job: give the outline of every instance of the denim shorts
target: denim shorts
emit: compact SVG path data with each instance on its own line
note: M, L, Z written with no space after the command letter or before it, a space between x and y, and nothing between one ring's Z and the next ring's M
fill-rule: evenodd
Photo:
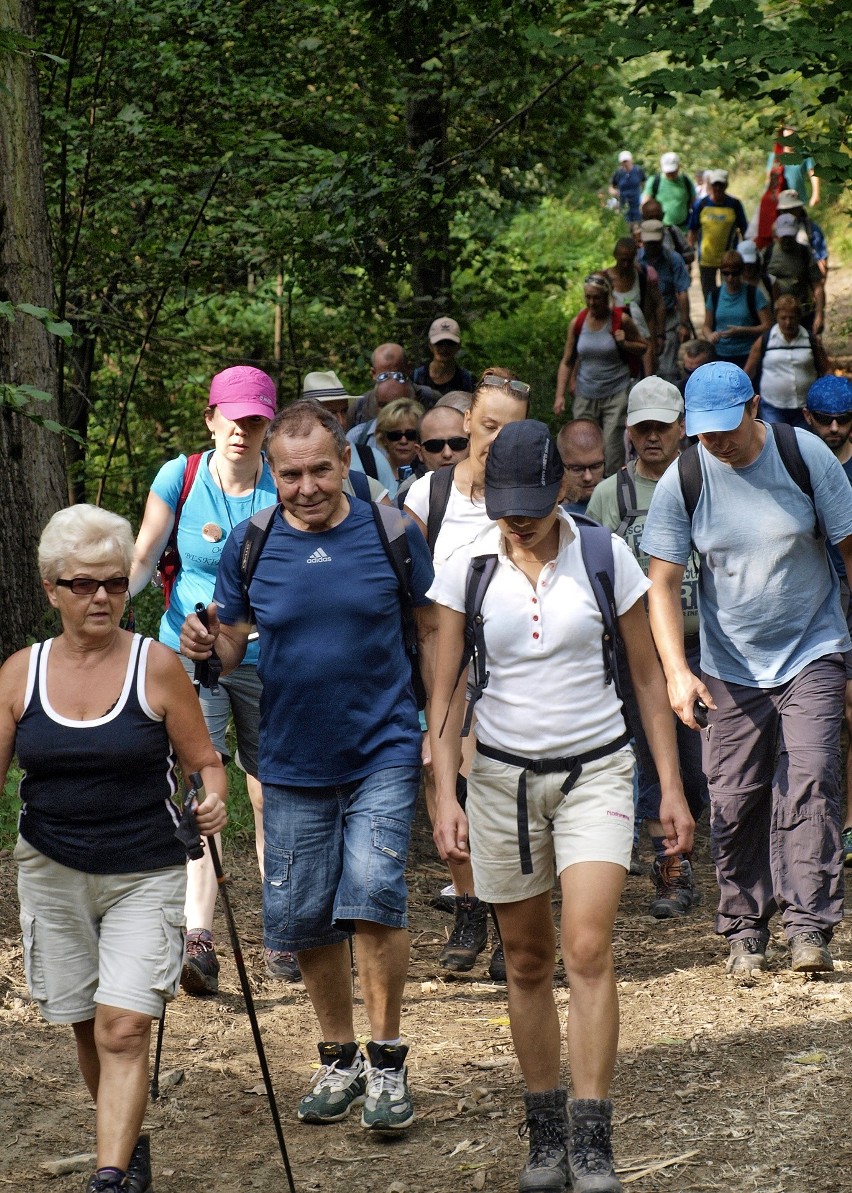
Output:
M420 778L420 767L395 767L378 771L358 781L329 787L294 787L263 783L263 811L265 840L263 897L264 943L269 949L292 952L334 944L346 939L359 919L393 928L407 928L405 867Z
M14 855L19 867L18 882L25 974L30 995L48 1022L75 1023L93 1019L98 1003L159 1018L165 1002L175 997L181 971L184 949L186 869L183 865L152 871L108 875L90 874L67 867L48 858L19 836Z
M258 740L262 683L258 676L256 666L244 663L219 680L219 691L215 696L205 687L196 687L204 717L214 747L221 756L225 765L231 760L226 735L229 722L232 716L238 750L236 762L246 773L256 778L258 771ZM181 660L191 679L194 678L195 662L181 655Z

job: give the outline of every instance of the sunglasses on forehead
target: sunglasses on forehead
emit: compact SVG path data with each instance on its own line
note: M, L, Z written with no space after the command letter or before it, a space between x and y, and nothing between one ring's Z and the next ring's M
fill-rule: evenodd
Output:
M404 383L407 379L405 374L399 371L392 371L388 372L381 372L376 377L376 384L381 383L389 380L393 380L399 383Z
M479 384L478 388L487 387L493 387L503 389L515 396L525 399L529 397L530 391L530 386L518 380L511 380L503 378L495 374L487 373L482 378Z
M401 429L395 430L388 430L383 433L385 438L391 442L398 442L404 439L411 442L419 442L420 437L419 432L415 429L409 430Z
M428 439L422 442L422 446L425 451L435 454L441 452L448 446L452 451L457 452L463 451L469 445L469 439L465 436L451 436L446 438L434 438Z

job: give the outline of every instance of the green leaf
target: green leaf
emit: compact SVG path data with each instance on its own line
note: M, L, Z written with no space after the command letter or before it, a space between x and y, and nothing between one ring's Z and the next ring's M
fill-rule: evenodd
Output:
M52 313L46 308L27 303L19 303L16 308L23 313L28 314L40 321L53 318Z

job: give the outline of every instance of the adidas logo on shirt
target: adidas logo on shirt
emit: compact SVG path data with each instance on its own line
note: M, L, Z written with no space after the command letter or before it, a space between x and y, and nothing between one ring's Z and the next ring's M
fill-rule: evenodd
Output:
M324 551L321 546L308 557L306 561L308 564L312 564L332 562L331 557Z

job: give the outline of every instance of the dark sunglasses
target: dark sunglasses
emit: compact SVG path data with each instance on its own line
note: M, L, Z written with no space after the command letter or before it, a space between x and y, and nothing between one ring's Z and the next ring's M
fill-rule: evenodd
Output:
M819 413L815 411L810 411L811 418L820 426L828 427L835 421L842 426L852 424L852 411L839 414L835 414Z
M418 443L420 438L418 430L388 430L383 433L385 438L391 442L398 442L404 439L411 442Z
M482 378L479 384L478 388L487 387L494 387L503 389L520 398L527 399L530 393L530 386L518 380L511 380L503 378L495 374L487 373Z
M102 580L91 578L77 577L70 579L59 579L55 580L55 585L69 588L74 595L94 595L102 586L109 595L116 595L128 592L130 582L128 577L123 576Z
M469 444L469 439L464 436L453 436L446 438L434 438L423 441L422 446L426 452L434 454L442 452L448 445L452 451L457 452L463 451Z
M722 269L720 272L723 277L739 276L743 273L743 269Z
M376 378L376 384L381 383L389 380L393 380L400 383L404 383L407 379L405 374L399 371L379 373Z

